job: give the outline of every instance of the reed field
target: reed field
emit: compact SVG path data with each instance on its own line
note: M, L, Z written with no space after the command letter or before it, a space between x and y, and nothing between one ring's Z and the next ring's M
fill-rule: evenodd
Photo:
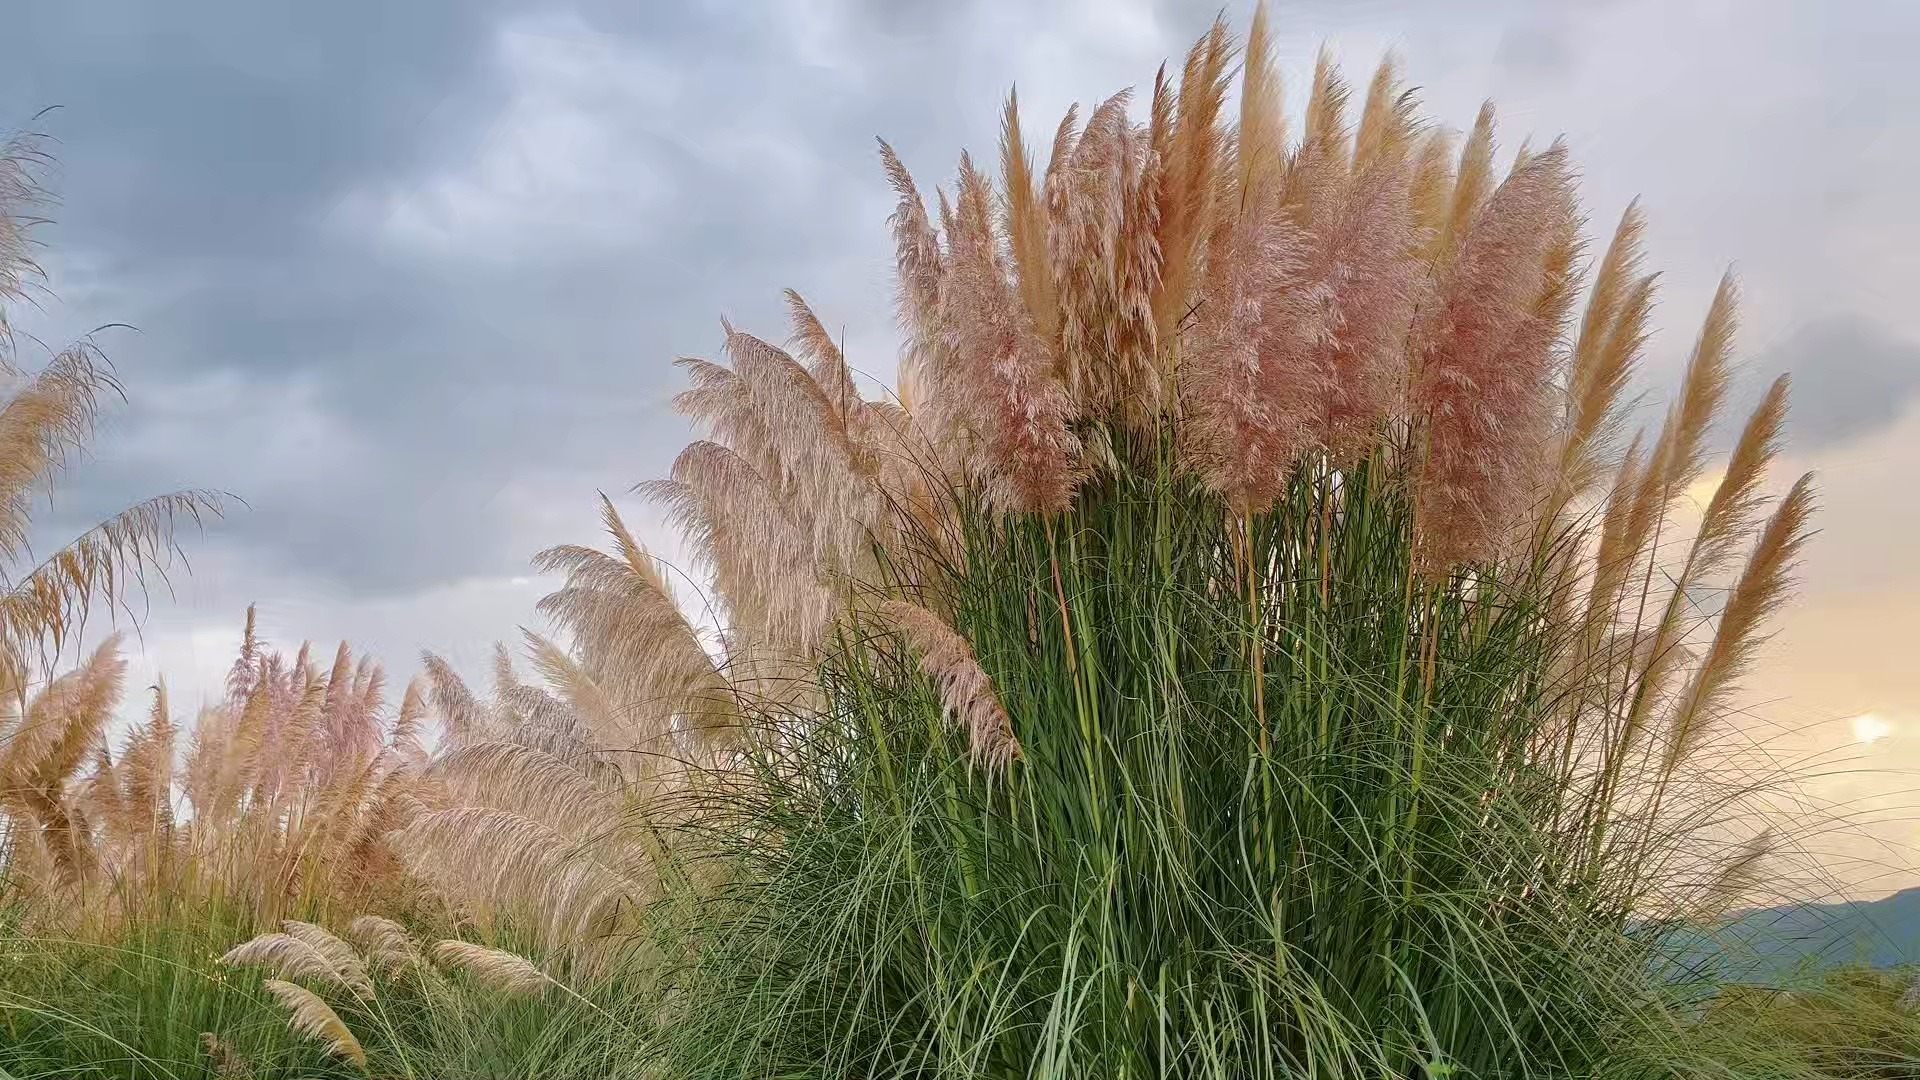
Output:
M1784 377L1748 416L1725 415L1739 353L1735 281L1714 292L1670 403L1635 409L1656 287L1636 206L1612 224L1588 221L1564 144L1498 146L1491 105L1460 131L1425 115L1391 59L1354 84L1322 53L1303 109L1286 109L1264 12L1238 38L1223 21L1149 81L1059 119L1024 116L1010 95L995 158L962 157L936 191L880 144L897 265L899 373L876 388L797 292L783 346L728 325L720 360L682 359L678 409L702 437L634 491L696 557L668 566L604 500L604 535L533 557L558 586L485 674L430 656L393 680L356 651L263 641L251 612L222 698L192 714L126 682L126 641L104 632L225 500L194 491L143 502L47 557L27 551L28 528L118 384L90 342L36 365L6 336L0 422L0 1077L1246 1078L1920 1077L1920 993L1901 972L1838 971L1762 987L1671 943L1709 939L1741 907L1811 898L1804 830L1767 796L1795 779L1742 732L1740 687L1786 607L1817 502L1812 477L1781 475ZM0 305L33 288L44 144L23 136L0 161Z

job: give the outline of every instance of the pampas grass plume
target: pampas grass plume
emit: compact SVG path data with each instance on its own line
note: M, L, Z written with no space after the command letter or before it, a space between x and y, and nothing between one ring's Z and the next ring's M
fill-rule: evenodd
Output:
M909 643L919 656L921 669L939 686L943 711L966 732L973 758L990 769L1001 769L1020 754L1019 744L989 677L980 666L968 641L932 611L906 601L892 600L881 605L881 617Z
M293 1031L320 1041L330 1053L365 1071L367 1064L366 1054L361 1044L337 1013L325 1000L302 986L278 979L267 979L262 985L290 1013L289 1026Z
M450 939L437 942L432 949L435 960L445 968L465 972L484 984L504 993L519 995L535 995L546 989L553 981L526 959L516 954L463 941Z

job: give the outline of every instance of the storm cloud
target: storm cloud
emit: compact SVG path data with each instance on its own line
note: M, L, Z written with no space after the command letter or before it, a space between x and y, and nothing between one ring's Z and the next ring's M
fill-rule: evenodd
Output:
M669 409L675 356L717 350L721 316L771 338L783 334L779 289L798 287L845 338L854 364L883 379L894 367L885 191L872 140L887 137L927 185L949 178L960 148L992 156L1002 95L1015 83L1032 122L1045 129L1069 103L1148 84L1155 66L1206 29L1217 3L816 0L783 4L349 0L323 5L31 1L14 13L0 80L0 127L41 118L61 162L47 265L57 298L29 329L55 344L113 322L99 337L126 382L130 401L56 503L56 534L150 492L188 486L223 488L246 502L199 539L191 598L157 606L146 630L160 652L229 628L254 598L289 632L370 639L397 666L418 646L477 651L531 615L526 557L543 545L592 537L594 491L616 494L663 471L687 431ZM1650 209L1654 259L1671 270L1648 380L1669 378L1722 264L1734 260L1755 302L1756 369L1799 371L1797 424L1814 445L1892 424L1913 399L1915 325L1889 276L1900 243L1868 224L1886 215L1913 155L1885 144L1899 35L1826 26L1812 6L1631 3L1485 3L1276 5L1294 108L1319 40L1330 39L1356 79L1393 48L1438 115L1463 126L1484 96L1503 102L1505 146L1563 131L1584 167L1597 229L1638 193Z

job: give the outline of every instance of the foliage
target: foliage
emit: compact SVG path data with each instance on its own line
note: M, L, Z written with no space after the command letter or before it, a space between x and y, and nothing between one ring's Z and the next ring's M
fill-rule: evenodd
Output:
M356 958L369 972L365 997L311 977L279 981L300 993L266 987L287 971L225 966L218 959L243 932L247 914L212 910L144 919L126 926L112 941L86 941L0 932L0 960L7 968L0 986L0 1068L14 1077L217 1078L221 1080L364 1075L362 1070L291 1027L287 997L317 997L363 1048L372 1075L433 1077L606 1076L627 1074L637 1057L635 1007L640 998L628 978L606 977L540 993L506 993L453 967L401 966L355 928ZM409 946L424 955L411 928L398 930Z
M1847 968L1785 987L1729 986L1710 1005L1695 1029L1704 1044L1705 1055L1722 1063L1722 1074L1762 1079L1812 1077L1855 1080L1920 1077L1920 1014L1916 1014L1915 973Z

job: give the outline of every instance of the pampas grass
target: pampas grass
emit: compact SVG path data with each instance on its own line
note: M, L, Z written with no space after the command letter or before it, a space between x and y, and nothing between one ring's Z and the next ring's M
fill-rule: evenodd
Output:
M366 971L352 948L316 925L289 920L285 925L285 931L261 935L235 947L218 960L222 965L260 967L282 979L311 979L358 994L370 993L371 984Z
M625 1038L624 1021L515 952L456 939L441 939L425 949L410 928L380 915L361 915L350 922L348 935L366 944L364 954L322 926L288 921L284 933L263 935L230 951L219 963L229 966L264 968L270 976L259 985L284 1010L287 1031L320 1042L330 1054L381 1076L391 1069L408 1076L450 1075L439 1070L466 1056L456 1049L461 1039L477 1037L502 1016L545 1020L533 998L555 988ZM204 1052L216 1062L240 1057L225 1037L208 1034ZM452 973L467 976L467 986L446 977ZM612 1055L631 1051L609 1046Z
M342 647L327 670L312 665L304 648L292 660L261 646L250 614L225 699L201 712L190 726L175 722L164 688L154 687L147 719L112 746L105 723L120 704L124 667L115 638L103 642L86 665L54 681L38 695L17 738L7 741L0 762L12 822L5 851L19 888L36 897L36 912L46 927L84 935L112 934L118 926L185 902L234 904L268 927L287 917L401 899L404 889L385 837L421 809L418 695L389 722L377 667Z
M677 407L703 434L639 492L687 539L691 566L655 559L604 496L605 547L555 546L536 560L563 583L539 608L552 626L497 654L488 688L430 654L393 709L381 670L343 644L328 658L272 653L248 626L224 697L185 723L157 687L144 723L108 738L125 668L113 643L28 694L36 651L71 643L88 606L159 563L171 519L208 505L189 494L111 520L0 595L0 689L16 699L0 760L6 862L26 925L102 945L154 927L217 926L220 966L260 971L291 1032L364 1072L503 1071L465 1046L469 1032L501 1031L570 1068L653 1076L1625 1076L1722 1074L1690 977L1665 975L1666 939L1758 894L1790 843L1755 796L1761 777L1728 749L1738 688L1791 589L1814 502L1808 478L1769 500L1787 393L1778 382L1747 423L1691 536L1680 497L1704 475L1734 356L1735 287L1722 282L1664 425L1621 446L1655 292L1636 205L1590 265L1568 147L1502 154L1489 104L1463 136L1423 118L1389 58L1356 99L1328 51L1314 64L1298 133L1289 133L1265 10L1241 49L1218 21L1140 103L1126 90L1063 117L1041 164L1009 94L993 173L965 154L933 203L884 141L903 350L893 395L866 401L827 322L789 291L791 351L727 325L719 359L687 358ZM0 419L0 562L19 554L29 492L87 437L108 374L84 348L23 379ZM24 288L32 155L17 150L0 173L0 300ZM204 1056L230 1072L260 1048L218 1023ZM210 978L194 1019L254 984Z
M39 134L25 131L0 141L0 384L0 579L0 696L8 703L0 733L17 725L30 685L77 635L96 605L119 606L151 579L163 578L172 553L175 527L219 514L223 499L215 492L183 491L148 499L101 522L51 551L30 557L26 542L38 496L48 491L56 474L90 441L103 398L117 394L120 388L105 357L91 340L78 342L58 352L36 371L21 367L9 315L12 305L26 299L41 275L33 256L38 213L51 200L40 179L49 161Z
M985 768L1001 769L1020 754L1005 711L967 641L928 609L903 601L888 601L881 609L881 618L896 629L918 654L923 672L940 686L943 711L965 731L972 756Z
M1124 93L1064 119L1037 185L1015 102L1002 121L1001 192L963 155L953 198L932 214L886 144L905 348L894 438L849 424L837 480L778 426L816 420L726 386L744 371L703 365L683 406L711 432L675 466L674 512L693 538L725 623L711 652L736 704L740 742L654 801L686 808L667 831L720 865L719 891L663 904L667 1071L724 1076L816 1068L864 1074L1593 1075L1679 1068L1689 1052L1653 973L1664 927L1712 917L1751 892L1780 847L1733 762L1707 753L1790 579L1811 499L1804 479L1754 535L1785 397L1778 386L1749 423L1692 543L1673 545L1676 496L1700 477L1733 343L1732 285L1714 299L1676 406L1647 452L1615 446L1653 292L1630 209L1587 286L1572 163L1564 145L1517 153L1501 173L1489 106L1460 143L1426 124L1383 64L1351 129L1346 84L1326 53L1315 68L1299 141L1286 141L1263 15L1243 53L1236 124L1225 124L1232 45L1217 24L1132 120ZM873 483L886 509L829 546L804 544L825 498L773 503L786 475L817 489ZM852 408L810 308L795 333L813 368L757 351L754 360L810 372L842 416ZM1718 584L1752 539L1720 617L1696 617L1687 597ZM774 654L788 687L751 677Z
M349 924L348 935L360 945L368 967L395 978L424 969L426 961L406 927L391 919L378 915L366 914L355 917Z

